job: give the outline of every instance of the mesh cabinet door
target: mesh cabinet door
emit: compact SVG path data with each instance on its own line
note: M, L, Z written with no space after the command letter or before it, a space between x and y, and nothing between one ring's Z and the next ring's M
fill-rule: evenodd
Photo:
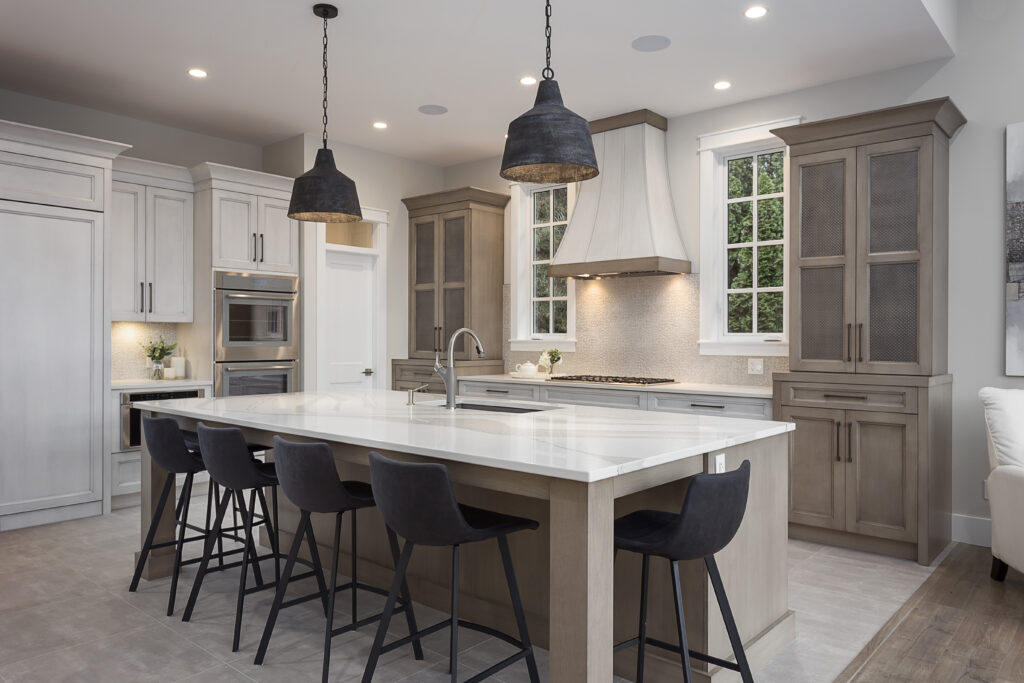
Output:
M790 206L793 239L790 254L791 274L790 297L790 369L800 371L853 372L856 366L851 353L851 341L856 310L855 297L856 201L856 155L852 149L792 157L790 176L795 187Z
M923 137L859 147L858 180L857 311L856 355L858 372L889 374L920 374L930 372L929 303L922 296L930 291L931 269L930 265L931 233L927 227L931 220L931 137Z
M426 216L410 220L410 339L409 352L410 358L433 358L435 351L440 348L438 315L438 263L437 244L438 228L436 216Z

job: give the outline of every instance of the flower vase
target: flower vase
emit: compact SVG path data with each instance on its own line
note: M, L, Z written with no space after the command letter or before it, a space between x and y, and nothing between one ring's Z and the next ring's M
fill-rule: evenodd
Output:
M160 380L164 379L164 363L162 359L158 360L152 360L152 379L156 380Z

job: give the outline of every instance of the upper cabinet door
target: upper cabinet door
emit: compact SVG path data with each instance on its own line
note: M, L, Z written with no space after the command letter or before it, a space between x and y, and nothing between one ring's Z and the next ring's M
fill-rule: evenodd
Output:
M299 253L299 222L288 218L288 201L258 197L258 270L298 274L300 262Z
M149 187L146 190L146 271L148 275L146 312L147 320L154 322L191 322L193 318L193 228L194 210L192 193Z
M931 370L931 236L932 137L927 136L858 147L857 333L856 338L857 372L895 374L929 374Z
M472 327L473 323L469 316L468 298L470 294L469 285L471 274L470 254L471 250L470 211L464 210L443 214L440 220L441 231L440 240L440 277L441 293L439 322L441 326L442 349L446 355L449 337L457 330L463 327ZM468 359L475 358L474 345L470 337L464 336L457 340L455 359Z
M212 245L212 267L242 270L256 270L258 263L258 216L257 197L249 194L219 190L213 190Z
M109 255L110 263L108 270L110 280L111 300L111 320L116 321L145 321L146 283L145 238L146 188L140 185L114 181L112 185L112 209L110 213L111 234Z
M430 358L441 349L440 330L438 311L438 246L439 222L436 216L426 216L410 220L410 271L409 275L410 289L409 354L411 358Z
M856 310L856 236L857 192L856 155L855 150L846 149L792 157L790 182L795 189L792 196L790 221L792 236L790 250L791 279L790 290L790 369L797 371L852 372L856 369L853 351Z

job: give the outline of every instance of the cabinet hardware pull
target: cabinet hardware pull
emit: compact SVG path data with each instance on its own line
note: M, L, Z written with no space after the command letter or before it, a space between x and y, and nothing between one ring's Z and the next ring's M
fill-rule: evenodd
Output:
M691 403L690 406L692 408L698 408L719 409L725 409L726 406L724 405L707 404Z
M836 421L836 444L835 448L836 456L836 462L841 462L840 447L841 437L841 433L842 421Z
M502 390L487 388L489 389L485 389L486 393L501 394L506 394L506 395L510 393L509 390Z
M852 451L852 421L847 423L847 460L850 464L853 462Z
M259 261L264 263L265 251L264 235L260 233L260 254Z
M252 259L254 263L257 261L257 234L253 232L252 238L253 236L253 255Z
M845 354L847 363L852 362L852 324L847 322L846 329L846 337L844 341L846 349Z
M140 281L140 313L145 313L145 283Z
M371 376L375 373L374 372L371 368L367 368L361 373L367 376Z
M153 285L151 281L149 284L149 313L153 313Z
M857 344L857 362L864 362L863 353L863 323L858 323Z
M827 400L831 399L854 400L868 400L866 395L838 394L832 393L827 393L822 396Z

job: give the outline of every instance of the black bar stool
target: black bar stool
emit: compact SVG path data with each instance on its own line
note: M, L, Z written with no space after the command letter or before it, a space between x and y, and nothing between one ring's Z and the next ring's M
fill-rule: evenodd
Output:
M332 451L326 443L296 443L274 437L274 457L280 484L285 494L300 510L300 518L254 662L257 666L263 663L275 623L280 609L320 597L325 601L326 623L323 662L323 681L328 680L332 638L381 619L383 613L359 619L357 615L357 588L388 596L388 591L357 582L357 510L376 506L370 484L358 481L343 481L339 478ZM285 595L304 535L313 562L320 567L320 560L310 519L313 512L335 514L334 541L332 548L329 598L326 586L320 585L320 592L284 601ZM350 582L337 586L338 558L343 513L350 512L352 541ZM333 627L336 592L351 589L351 622L337 629ZM417 631L412 603L408 596L408 587L403 580L399 610L405 611L410 634ZM388 528L388 535L395 564L399 559L398 542L394 531ZM411 641L415 658L421 661L424 657L419 637Z
M714 556L733 539L744 517L749 489L750 463L745 460L738 469L728 473L695 475L690 482L680 514L651 510L639 510L616 520L614 530L616 552L620 549L643 554L639 632L637 637L615 645L615 651L638 645L636 682L642 683L646 644L680 654L686 683L692 681L690 657L740 673L743 683L754 683L750 669ZM688 649L678 565L679 560L704 560L720 608L736 661L732 662ZM680 646L646 636L647 591L650 555L666 557L670 562Z
M201 452L211 479L225 490L218 503L214 525L205 545L203 555L182 620L190 620L213 554L213 548L221 530L228 505L233 499L241 515L243 524L241 572L236 607L232 651L238 651L244 596L254 592L275 586L276 582L264 582L259 562L272 557L275 561L275 577L280 579L280 557L276 529L277 517L271 518L263 488L271 486L276 501L277 478L274 463L264 463L253 459L240 428L211 428L199 422L197 429ZM259 555L254 541L253 527L260 524L264 525L268 533L272 550L271 554ZM246 587L250 564L256 584L250 588ZM257 498L263 515L256 514ZM250 490L248 504L243 493Z
M453 683L457 680L458 626L470 628L503 640L519 648L517 652L469 679L469 683L479 682L521 659L526 658L531 683L540 682L506 536L513 532L539 528L536 521L459 504L456 500L447 469L444 465L397 462L370 451L369 456L373 492L379 510L387 525L405 539L393 582L363 676L363 683L371 682L380 655L413 640L450 627L450 651L449 672ZM403 586L414 545L452 546L451 618L385 645L384 641L399 593ZM519 641L500 631L458 618L459 572L459 548L460 544L487 540L496 537L501 554L515 617L520 635Z

